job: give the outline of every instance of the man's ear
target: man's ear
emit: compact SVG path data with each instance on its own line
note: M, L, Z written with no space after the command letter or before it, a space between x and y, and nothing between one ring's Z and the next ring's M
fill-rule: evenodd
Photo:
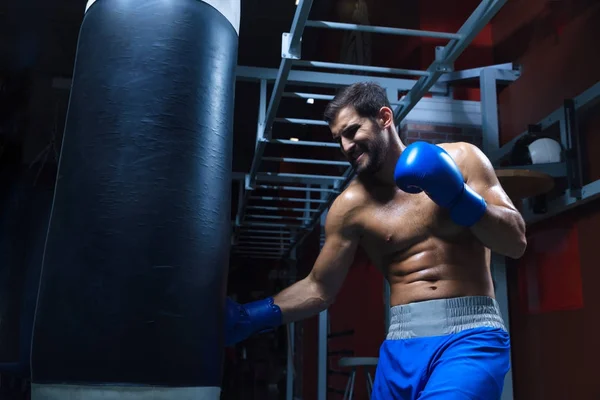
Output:
M382 129L384 129L389 128L393 123L394 125L394 117L393 112L389 107L385 106L379 110L379 112L378 121Z

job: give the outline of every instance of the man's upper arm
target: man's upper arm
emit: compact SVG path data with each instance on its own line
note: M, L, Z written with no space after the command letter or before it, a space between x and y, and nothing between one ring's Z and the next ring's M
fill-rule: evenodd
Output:
M482 151L474 145L466 144L463 149L466 153L464 157L463 166L463 173L466 179L466 183L476 192L483 197L488 204L510 208L516 211L516 208L502 187L498 179L492 164Z
M359 243L359 237L358 229L354 221L358 207L353 207L351 203L355 203L355 199L338 198L331 208L328 214L325 226L325 242L309 276L320 286L326 296L330 298L335 296L339 290L352 263Z

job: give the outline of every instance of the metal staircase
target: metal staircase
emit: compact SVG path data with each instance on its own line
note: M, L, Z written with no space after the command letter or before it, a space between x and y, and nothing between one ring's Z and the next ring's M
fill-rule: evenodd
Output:
M284 124L300 124L306 126L310 136L317 129L328 130L325 121L278 115L280 104L291 99L305 99L309 104L333 99L332 90L364 80L366 76L316 71L311 69L359 71L370 74L367 80L377 82L386 88L390 102L394 107L395 121L398 125L427 93L448 96L450 79L441 82L443 76L453 74L453 63L481 30L507 1L505 0L483 0L456 33L446 33L397 28L308 20L313 0L300 0L289 32L282 34L282 58L278 69L238 66L237 79L260 80L260 101L255 152L249 173L233 176L239 181L240 191L237 214L234 221L233 253L245 257L279 259L289 257L292 250L299 246L321 220L321 216L354 176L352 168L341 157L337 143L305 137L301 139L280 137L279 132L285 132ZM447 40L447 44L436 48L435 60L425 71L305 60L301 59L301 40L305 28L318 29L335 29L394 35L426 37ZM303 173L273 172L273 163L284 169L286 164L296 164L295 172L302 168ZM269 155L274 149L277 154L292 149L293 157ZM299 157L303 148L311 148L310 157ZM307 87L307 92L290 91L290 86ZM310 93L317 87L322 88L330 93ZM319 147L318 154L332 154L327 158L315 158ZM267 90L268 83L274 83L269 97ZM315 168L327 173L315 173ZM399 99L398 93L407 93ZM393 79L389 75L400 76ZM458 73L457 79L463 79Z

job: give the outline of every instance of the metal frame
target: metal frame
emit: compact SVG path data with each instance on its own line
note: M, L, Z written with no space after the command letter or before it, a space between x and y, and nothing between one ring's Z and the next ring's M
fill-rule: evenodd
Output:
M314 69L331 69L369 72L373 74L399 75L399 78L371 75L367 78L386 88L391 103L395 106L395 122L399 124L427 92L445 97L450 94L449 86L456 81L466 79L475 74L475 70L453 72L453 63L474 38L508 0L483 0L456 33L435 32L389 27L370 26L323 21L309 21L308 17L313 0L299 0L290 31L282 34L281 62L279 69L237 66L237 80L260 82L258 120L254 158L249 173L237 177L240 181L240 199L236 216L233 243L234 251L240 255L256 256L261 254L271 257L289 257L290 252L297 248L320 221L322 215L354 176L354 171L347 163L336 160L323 160L283 157L264 157L267 146L309 146L329 148L336 148L339 144L314 141L296 141L273 137L273 132L277 132L280 124L296 124L327 127L324 121L277 115L280 103L289 98L311 99L311 101L329 101L334 97L330 94L309 92L317 88L338 88L365 80L365 76L314 71ZM446 45L436 48L436 60L424 71L322 62L317 60L301 60L302 34L307 29L336 29L396 35L440 38L448 41ZM303 165L318 164L345 167L345 172L338 175L328 176L308 174L262 172L261 168L271 162L292 163ZM261 229L270 230L271 237L275 227L279 235L292 236L283 246L281 241L272 241L270 245L258 244ZM265 191L276 187L305 193L305 196L283 198L263 195ZM519 74L511 63L490 67L507 80L513 79ZM285 92L288 85L306 86L312 88L306 92ZM327 194L318 200L310 197L311 192L320 191ZM300 216L301 203L307 212L305 216ZM398 99L399 92L407 92L403 98ZM267 90L268 84L272 84L270 96ZM283 217L279 212L291 213ZM407 77L420 77L417 81Z
M578 129L577 116L600 102L600 81L575 98L565 100L564 105L533 126L536 132L542 132L555 124L559 124L560 132L560 142L564 150L564 159L559 163L518 166L511 165L504 168L521 168L534 169L548 174L556 178L565 178L568 184L566 192L548 202L546 212L542 214L534 214L530 207L522 208L522 214L529 225L600 197L600 180L584 185L582 184L581 149ZM478 71L480 80L482 121L483 149L497 169L501 162L508 158L518 140L529 133L529 130L500 147L500 135L498 119L497 84L507 83L506 79L511 77L501 69L493 68L484 68ZM508 329L509 327L509 313L506 268L505 258L493 253L491 263L496 295ZM505 379L502 400L509 400L513 398L512 368L507 374Z
M478 71L479 75L482 119L482 149L485 154L489 154L500 147L500 135L498 119L497 87L499 74L496 74L497 69L485 68ZM508 297L505 259L506 258L494 253L491 258L491 269L493 276L496 299L500 306L504 321L507 325L510 319L508 305ZM505 377L501 400L509 400L513 399L512 370L510 368Z
M559 163L518 166L509 166L504 168L524 168L541 171L557 178L564 178L568 184L565 192L547 200L546 211L541 214L536 214L527 202L521 211L526 221L530 225L589 202L600 197L600 179L584 185L582 181L581 150L578 128L578 116L586 112L600 102L600 82L598 82L573 99L566 99L563 105L532 126L538 132L544 132L554 125L558 124L560 132L559 140L563 149L563 160ZM494 165L498 166L503 161L508 158L515 144L530 131L525 131L502 146L498 145L497 139L484 150ZM490 118L489 115L497 115L497 105L495 99L487 98L488 106L483 107L485 99L482 94L482 109L487 114L486 121L492 121L494 117ZM497 116L493 127L484 127L485 143L491 143L493 138L498 137ZM491 81L486 81L487 85L492 86Z
M327 348L328 344L329 326L329 312L327 308L319 314L318 325L318 348L317 352L318 356L317 362L318 367L317 372L317 400L326 400L327 396L328 356L328 352ZM327 210L321 214L319 222L321 228L320 235L320 248L322 249L324 243L325 237L324 231L327 214Z

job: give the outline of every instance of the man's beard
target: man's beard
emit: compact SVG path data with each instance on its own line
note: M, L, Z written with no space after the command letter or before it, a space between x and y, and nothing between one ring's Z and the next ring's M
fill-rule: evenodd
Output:
M366 150L364 154L367 158L366 160L360 163L353 162L353 166L357 174L362 176L367 175L371 175L375 174L381 170L383 166L385 159L386 150L384 144L379 140L372 142Z

